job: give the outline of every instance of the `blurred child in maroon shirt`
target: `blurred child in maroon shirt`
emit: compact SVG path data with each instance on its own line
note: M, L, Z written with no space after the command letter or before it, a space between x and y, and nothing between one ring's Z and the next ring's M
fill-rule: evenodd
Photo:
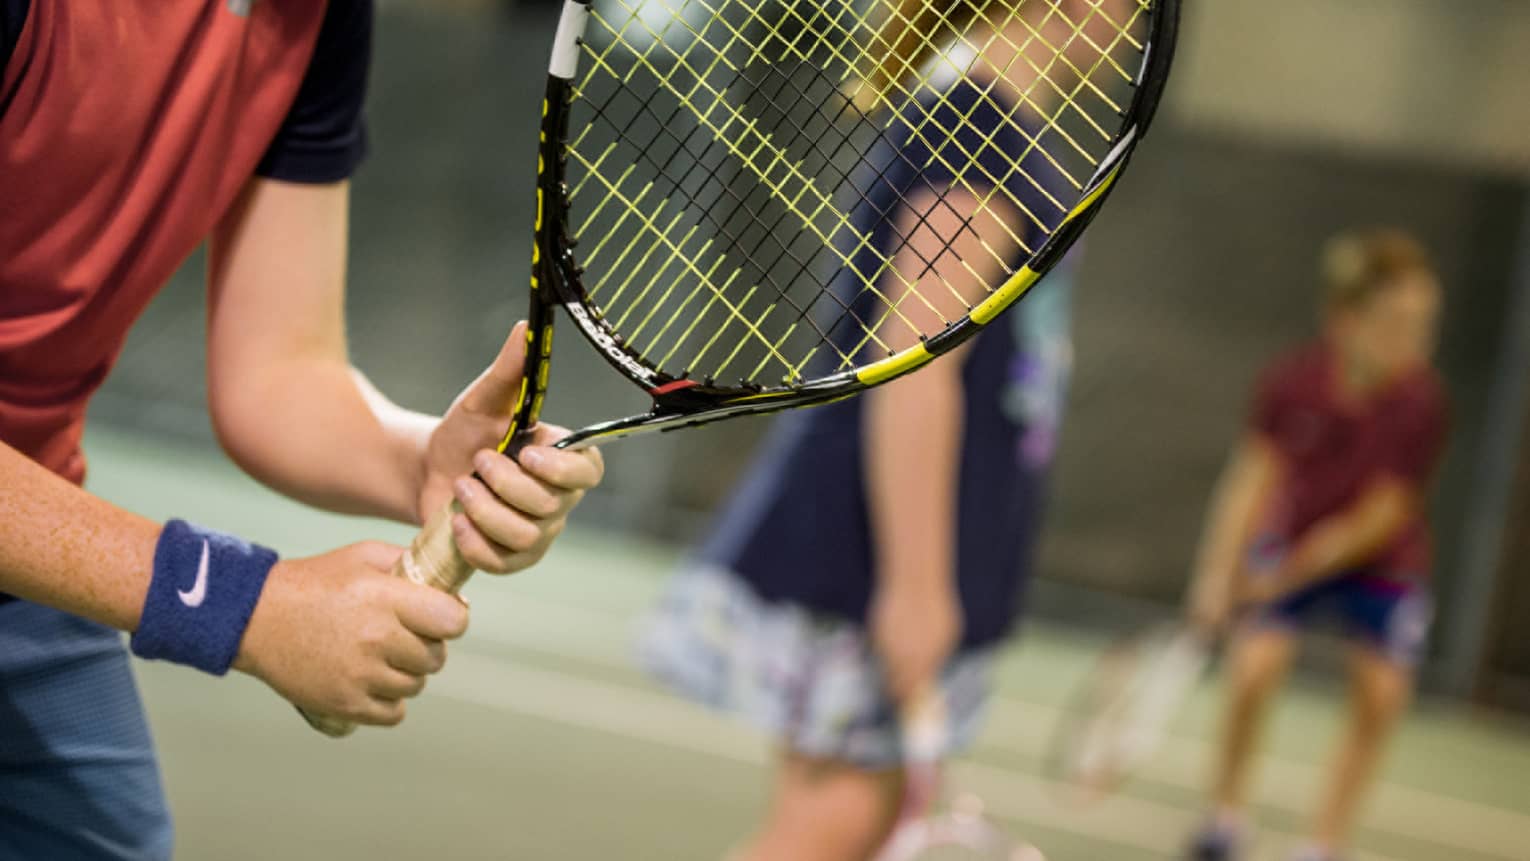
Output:
M1320 617L1336 619L1350 643L1351 715L1301 861L1334 861L1343 847L1390 731L1411 697L1414 670L1432 620L1428 584L1432 548L1424 501L1448 431L1443 385L1431 364L1441 303L1441 283L1421 246L1402 232L1379 230L1341 236L1330 243L1322 259L1325 288L1321 338L1274 361L1260 379L1251 418L1213 497L1189 603L1192 618L1207 629L1220 629L1239 613L1227 667L1229 698L1214 787L1215 815L1193 841L1188 857L1197 861L1237 860L1246 850L1245 791L1265 708L1286 673L1301 632Z

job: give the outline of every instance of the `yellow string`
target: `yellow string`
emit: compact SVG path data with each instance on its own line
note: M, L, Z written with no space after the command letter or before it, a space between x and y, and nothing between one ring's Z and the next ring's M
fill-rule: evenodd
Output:
M790 358L788 347L815 299L788 321L773 316L786 296L767 296L759 313L747 310L762 287L736 261L688 210L679 186L655 199L656 180L645 180L628 142L597 143L593 157L582 150L599 136L594 123L582 127L569 147L571 162L579 167L569 193L591 247L582 260L605 274L588 287L626 343L641 355L655 354L674 332L675 340L656 364L663 369L691 341L702 321L720 307L726 315L685 368L696 371L718 345L732 345L712 375L721 376L751 343L762 351L749 380L778 362L788 382L799 380L811 359L826 347L835 351L839 368L852 367L868 344L893 352L878 334L893 319L925 338L901 308L905 301L918 302L944 320L924 285L943 288L965 305L964 293L942 274L941 258L954 253L949 245L921 264L923 272L904 272L892 262L913 236L895 236L890 249L879 249L835 201L837 182L829 184L789 151L803 139L764 128L714 76L742 72L753 62L772 62L767 47L845 82L884 58L875 55L883 21L895 17L905 29L933 13L937 20L918 36L915 62L903 56L880 99L896 108L882 111L874 123L884 132L900 120L928 154L921 173L937 163L974 202L974 219L998 223L1004 238L978 236L978 246L1009 274L1014 247L1030 257L1029 228L1045 235L1057 217L1044 217L1009 189L1018 180L1061 214L1073 209L1055 190L1028 172L1023 163L1035 153L1076 191L1081 191L1116 134L1120 105L1095 78L1103 71L1134 82L1115 54L1124 47L1140 51L1144 44L1132 34L1150 10L1149 0L1138 0L1122 22L1095 3L1075 22L1054 3L1037 22L1021 14L1027 0L960 0L973 15L957 30L949 2L925 0L911 19L896 1L867 3L860 12L847 0L783 0L770 16L758 2L684 0L676 5L657 0L668 17L656 23L646 15L656 0L613 0L628 16L618 27L595 10L589 20L610 38L600 49L585 45L587 68L575 90L576 101L608 82L648 96L637 75L651 76L664 95L649 104L656 118L677 107L792 218L786 234L811 236L842 267L851 267L864 250L873 251L874 273L855 272L857 290L878 300L869 322L845 309L861 331L850 351L825 336ZM978 97L963 111L948 99L953 89L938 82L970 73L955 61L948 45L984 33L972 50L992 72L968 81ZM1025 143L990 168L1000 134L1008 132ZM980 107L1004 117L1002 126L978 129L971 120ZM954 265L979 281L974 261L956 257ZM743 261L763 278L775 261ZM1030 69L1027 84L1015 86L1018 64ZM1017 20L1025 32L1016 46L1008 28ZM1039 121L1022 124L1015 108L1031 111ZM683 171L693 155L682 151L674 159ZM995 94L1001 87L1017 104L1007 107ZM689 146L691 127L676 134L680 146ZM641 48L628 39L628 32L647 34ZM1054 38L1043 30L1055 24L1069 31ZM1045 141L1053 134L1063 146L1056 153ZM1111 30L1104 39L1090 33L1090 28ZM1086 166L1079 176L1066 162Z

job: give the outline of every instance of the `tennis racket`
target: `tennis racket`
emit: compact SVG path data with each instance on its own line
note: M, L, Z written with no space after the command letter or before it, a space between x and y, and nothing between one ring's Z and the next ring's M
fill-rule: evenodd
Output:
M612 368L651 396L650 411L577 430L557 444L565 448L842 399L909 373L970 339L1026 293L1076 240L1116 183L1154 113L1171 64L1179 0L938 0L911 14L904 0L566 0L553 43L540 121L525 383L500 449L513 457L540 414L549 382L554 310L558 307ZM398 574L451 592L472 573L451 542L449 509L430 520L400 564ZM347 724L309 716L325 733L344 734Z
M1081 802L1098 800L1113 792L1160 748L1183 705L1210 664L1215 637L1187 625L1169 624L1155 627L1124 640L1109 648L1082 684L1060 720L1046 761L1050 779L1063 790L1066 800Z
M970 793L952 792L946 810L938 804L943 795L941 762L949 728L945 702L933 694L924 698L903 717L902 726L906 775L905 797L900 819L888 841L874 859L879 861L1045 861L1041 852L1031 845L1016 842L985 816L982 799Z

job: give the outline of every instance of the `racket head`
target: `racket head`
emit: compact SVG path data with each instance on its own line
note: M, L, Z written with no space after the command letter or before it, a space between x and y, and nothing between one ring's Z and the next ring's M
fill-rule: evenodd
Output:
M542 118L534 254L528 385L512 434L534 422L544 392L552 307L558 305L613 368L652 396L654 412L577 432L569 444L835 400L896 378L959 346L1029 290L1065 253L1099 209L1147 128L1168 74L1177 26L1178 0L958 0L935 23L907 19L902 0L846 0L814 5L746 0L567 0L553 54ZM861 97L889 39L915 46L874 100ZM883 188L902 158L930 188ZM861 213L889 202L898 212L867 223Z
M1204 633L1179 623L1152 627L1109 647L1076 690L1059 720L1048 750L1046 762L1048 776L1063 802L1092 803L1114 792L1161 747L1186 699L1191 695L1211 660L1211 642Z

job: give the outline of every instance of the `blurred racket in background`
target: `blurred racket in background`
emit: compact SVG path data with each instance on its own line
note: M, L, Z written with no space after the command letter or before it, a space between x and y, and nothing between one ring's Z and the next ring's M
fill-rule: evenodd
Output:
M1125 639L1108 649L1078 688L1059 720L1047 757L1048 775L1067 801L1084 802L1097 800L1113 792L1160 748L1181 708L1204 674L1211 659L1214 638L1185 624L1160 625Z

